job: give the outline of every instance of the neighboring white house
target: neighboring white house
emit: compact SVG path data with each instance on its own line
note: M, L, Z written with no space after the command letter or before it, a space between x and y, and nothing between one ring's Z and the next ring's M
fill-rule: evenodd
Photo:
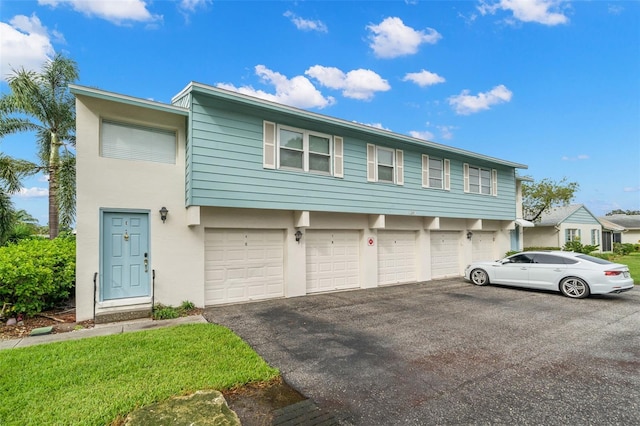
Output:
M583 245L598 245L600 252L601 248L602 225L594 215L582 204L571 205L558 207L552 209L548 212L544 213L534 222L535 226L525 229L524 234L524 243L525 247L547 247L562 248L567 242L579 240Z
M602 217L601 216L601 221L607 221L616 225L622 228L622 230L618 230L619 240L614 239L614 242L628 243L633 244L640 244L640 215L631 215L618 214Z
M521 180L516 173L524 165L418 139L192 82L169 105L82 86L70 87L76 97L77 143L77 247L76 314L78 322L94 317L98 322L147 315L154 303L177 305L186 300L205 306L413 282L460 276L470 261L498 259L508 251L522 248Z

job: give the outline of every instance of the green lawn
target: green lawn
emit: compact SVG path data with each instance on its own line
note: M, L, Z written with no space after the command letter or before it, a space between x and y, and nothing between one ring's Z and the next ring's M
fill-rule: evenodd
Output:
M635 284L640 284L640 253L634 253L627 255L618 257L613 260L614 262L624 264L628 266L633 279Z
M154 330L83 339L0 351L0 425L104 425L140 406L148 405L175 395L185 394L202 389L224 389L250 382L270 380L278 375L278 371L268 366L247 344L226 328L211 324L192 324Z

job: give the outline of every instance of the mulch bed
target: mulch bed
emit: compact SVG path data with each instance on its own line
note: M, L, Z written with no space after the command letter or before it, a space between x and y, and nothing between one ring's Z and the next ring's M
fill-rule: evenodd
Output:
M28 337L33 329L51 326L53 326L52 334L68 332L82 328L93 328L94 324L93 320L78 322L75 321L75 309L54 309L39 314L32 317L23 318L17 325L6 325L6 321L0 322L0 340L16 339Z

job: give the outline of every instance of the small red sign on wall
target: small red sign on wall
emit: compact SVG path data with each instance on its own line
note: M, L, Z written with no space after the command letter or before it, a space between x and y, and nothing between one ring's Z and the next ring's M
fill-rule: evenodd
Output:
M368 240L368 244L369 246L373 246L374 244L374 240L373 238L369 238Z

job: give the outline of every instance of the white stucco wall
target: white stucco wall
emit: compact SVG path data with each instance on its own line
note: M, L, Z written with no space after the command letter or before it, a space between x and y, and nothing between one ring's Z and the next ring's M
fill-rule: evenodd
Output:
M132 209L149 211L150 244L150 268L156 271L155 290L155 302L177 306L186 299L201 307L204 296L202 290L204 275L203 232L202 227L186 227L184 154L185 136L185 116L81 96L77 96L77 264L76 287L77 321L93 318L94 273L100 272L100 223L101 209ZM99 155L101 119L104 119L177 131L177 156L175 164L164 164L142 161L135 161L104 158ZM97 296L96 314L126 309L132 309L131 303L150 307L150 300L143 298L136 300L101 302ZM164 205L169 211L166 223L162 223L158 211ZM97 276L98 296L100 293L101 277Z

